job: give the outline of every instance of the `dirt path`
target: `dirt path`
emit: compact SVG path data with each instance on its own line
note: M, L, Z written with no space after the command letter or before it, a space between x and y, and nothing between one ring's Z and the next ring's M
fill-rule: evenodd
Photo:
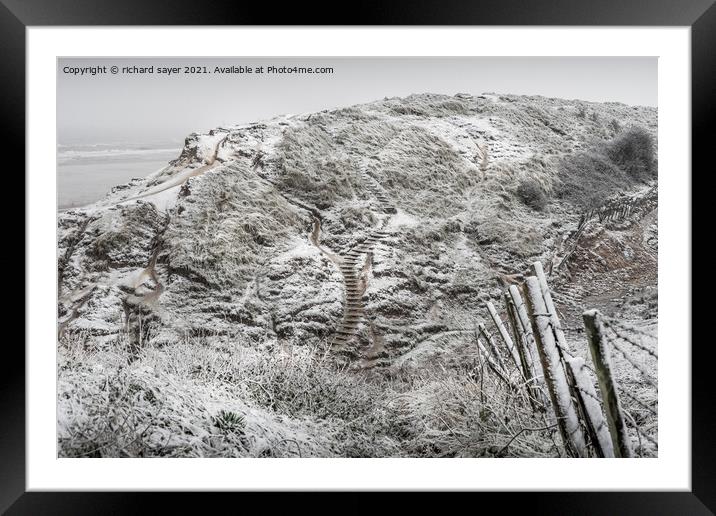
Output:
M340 256L334 253L326 248L322 245L320 243L321 221L320 218L313 214L313 225L311 234L309 238L312 244L316 247L324 254L334 263L338 266L341 262Z
M226 139L226 137L218 142L211 157L207 162L207 164L194 170L187 174L167 183L163 184L157 189L146 192L120 201L122 203L144 198L161 193L174 187L182 185L192 178L202 175L216 167L218 164L217 160L219 148Z

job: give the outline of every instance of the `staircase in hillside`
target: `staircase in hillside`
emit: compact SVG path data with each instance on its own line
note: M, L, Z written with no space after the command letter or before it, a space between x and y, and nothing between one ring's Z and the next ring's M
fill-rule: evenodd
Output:
M391 232L385 229L385 218L380 226L374 229L363 239L348 247L331 258L339 267L345 287L345 295L342 318L329 342L332 347L340 348L344 346L355 337L360 325L365 321L364 296L368 281L364 278L365 266L370 264L366 259L371 260L375 250L386 238L393 236ZM379 209L382 213L390 215L397 213L396 207L389 199L388 195L374 178L370 175L361 163L358 167L365 188L376 201ZM309 211L320 220L320 214L317 209L287 195L283 192L279 192L290 202ZM258 176L274 186L278 186L277 177L261 171L256 166L256 172Z
M362 277L363 265L366 257L371 256L376 248L385 238L390 237L391 233L382 229L375 229L364 240L340 254L341 261L339 267L342 274L345 287L345 299L343 309L343 316L331 341L331 346L341 346L351 340L355 335L358 327L364 318L364 302L363 298L367 285L366 281Z
M345 298L342 319L331 341L332 346L340 347L346 344L355 336L359 326L364 321L364 302L363 298L368 283L362 276L366 257L372 257L375 248L393 234L384 228L384 224L369 233L365 239L339 253L340 261L339 267L342 274L345 286ZM397 213L397 209L390 201L387 195L380 185L367 173L364 167L360 167L366 190L372 194L377 201L382 212L388 214Z
M389 199L387 194L375 179L369 175L365 167L363 166L358 166L367 191L374 196L383 212L389 214L394 214L398 212L395 206Z

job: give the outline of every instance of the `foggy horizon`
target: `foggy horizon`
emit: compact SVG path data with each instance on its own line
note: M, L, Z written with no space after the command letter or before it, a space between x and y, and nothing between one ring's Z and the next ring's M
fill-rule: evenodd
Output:
M171 58L58 58L57 143L64 145L120 142L153 144L180 143L192 132L205 132L220 126L242 124L272 118L279 115L307 113L376 101L388 97L404 97L411 94L430 93L453 95L457 93L488 93L529 95L595 102L620 102L628 105L657 106L657 59L653 57L397 57L275 58L269 57ZM71 75L62 72L65 66L113 66L233 66L285 65L334 67L333 74L295 75L200 74L196 75Z

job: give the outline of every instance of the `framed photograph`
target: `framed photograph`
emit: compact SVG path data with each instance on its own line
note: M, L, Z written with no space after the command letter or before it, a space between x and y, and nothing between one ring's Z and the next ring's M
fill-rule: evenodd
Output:
M145 504L135 491L478 491L495 497L522 491L524 503L548 513L711 514L716 505L709 346L693 346L691 283L692 170L703 165L711 129L715 11L711 1L583 4L579 3L451 2L360 6L350 27L317 15L318 8L300 6L276 13L217 1L210 9L178 1L168 14L159 2L83 3L3 0L0 18L8 176L25 174L25 350L15 349L3 379L0 508L10 513L90 514L100 505L132 514Z

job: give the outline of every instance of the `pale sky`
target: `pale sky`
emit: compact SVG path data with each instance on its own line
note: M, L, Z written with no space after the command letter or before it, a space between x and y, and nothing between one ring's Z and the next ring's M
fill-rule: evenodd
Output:
M300 114L415 93L476 94L488 92L533 95L592 101L615 101L633 105L657 106L657 57L531 57L339 58L238 58L58 58L57 121L58 143L155 142L182 141L190 132L205 132L217 126L251 122L281 114ZM211 71L216 66L249 66L288 65L335 68L331 75L208 74L188 75L113 75L77 76L63 73L63 67L114 66L207 66Z

